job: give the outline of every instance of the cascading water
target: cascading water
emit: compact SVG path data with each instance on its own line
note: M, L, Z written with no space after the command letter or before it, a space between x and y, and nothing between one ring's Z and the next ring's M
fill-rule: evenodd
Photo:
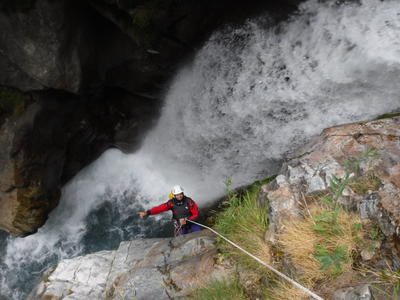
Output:
M370 119L377 115L400 108L400 86L398 80L400 73L400 1L365 0L360 3L337 4L308 1L301 6L298 14L285 23L271 27L266 17L253 20L240 28L227 28L214 34L196 56L193 62L179 72L169 89L158 125L146 138L141 149L135 153L128 155L116 150L107 151L103 156L76 176L64 189L60 205L52 213L47 223L36 234L23 238L7 238L1 263L1 293L14 299L23 299L44 269L61 258L70 257L97 250L115 248L122 239L169 235L168 231L158 231L168 219L161 217L140 221L133 216L133 212L165 200L171 186L178 183L184 186L188 194L201 204L222 194L225 177L232 177L234 185L242 185L276 172L284 155L320 132L323 128L346 122Z

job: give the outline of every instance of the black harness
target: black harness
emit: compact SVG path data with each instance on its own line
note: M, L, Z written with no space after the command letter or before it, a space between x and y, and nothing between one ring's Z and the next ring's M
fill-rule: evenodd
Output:
M184 198L180 201L179 201L175 198L174 198L170 200L171 208L173 214L173 218L176 220L186 218L192 216L192 213L189 211L191 202L191 198L184 196Z

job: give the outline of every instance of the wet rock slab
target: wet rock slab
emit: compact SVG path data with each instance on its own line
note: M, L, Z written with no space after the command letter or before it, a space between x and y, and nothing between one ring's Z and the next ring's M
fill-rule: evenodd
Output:
M62 260L53 270L49 270L40 283L28 298L29 300L50 299L76 300L81 299L138 299L170 299L170 297L184 296L190 293L195 288L213 278L218 278L225 276L229 272L222 267L214 264L214 257L217 251L214 245L215 240L211 233L204 231L199 232L176 238L150 239L140 239L121 243L118 249L114 251L103 251L70 259Z

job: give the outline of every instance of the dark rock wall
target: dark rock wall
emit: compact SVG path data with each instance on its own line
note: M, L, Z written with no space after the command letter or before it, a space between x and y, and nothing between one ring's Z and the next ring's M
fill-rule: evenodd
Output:
M53 89L26 93L19 92L19 97L26 100L27 104L18 104L17 111L3 111L3 123L0 130L0 142L2 149L0 156L0 227L15 234L20 235L33 232L45 222L48 213L57 205L61 186L74 176L81 168L89 163L109 147L118 147L124 150L132 150L133 145L139 145L139 139L147 127L151 126L152 118L142 118L141 115L148 115L156 110L155 102L132 95L123 90L114 88L105 88L100 94L87 97L60 90ZM14 90L12 96L16 97L18 92Z
M76 47L79 43L79 37L74 29L75 24L69 18L69 1L37 1L34 8L27 11L4 11L0 13L0 25L1 31L0 42L3 64L16 68L20 74L16 79L25 79L24 82L10 80L7 72L2 72L1 77L6 81L1 83L25 89L52 87L74 91L79 90L81 71Z
M284 17L295 8L294 1L230 1L162 0L135 1L89 0L85 1L71 0L34 0L4 1L0 6L0 65L4 66L0 74L0 84L17 87L22 90L49 88L61 89L77 93L81 93L99 85L118 86L134 92L147 92L151 94L157 94L153 89L160 91L159 86L165 83L185 56L193 54L195 50L214 29L226 23L239 24L247 18L267 10L271 11L277 18Z

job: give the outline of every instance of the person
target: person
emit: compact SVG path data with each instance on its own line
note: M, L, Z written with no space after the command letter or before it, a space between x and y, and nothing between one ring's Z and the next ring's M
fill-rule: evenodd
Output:
M171 195L172 193L172 198L166 202L158 206L156 206L146 211L137 213L140 218L144 218L150 215L154 215L166 211L171 210L173 215L172 216L175 222L176 234L186 234L192 232L200 231L202 228L198 225L186 221L191 220L195 221L198 217L198 207L196 203L190 198L185 195L183 188L179 185L177 185L172 188Z

